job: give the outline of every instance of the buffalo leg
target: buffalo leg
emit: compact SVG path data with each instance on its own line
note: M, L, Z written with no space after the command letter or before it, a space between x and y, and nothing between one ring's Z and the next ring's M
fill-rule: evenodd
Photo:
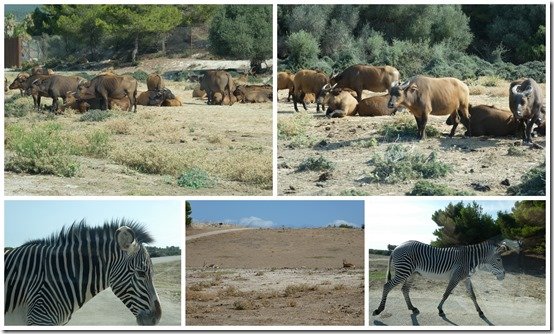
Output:
M298 112L298 108L297 104L298 100L298 96L295 92L295 94L293 94L293 103L295 111Z
M467 106L458 110L457 112L462 121L462 124L468 124L466 134L468 136L472 136L471 121L471 116L469 113L468 107ZM451 138L454 134L455 133L451 133Z
M418 129L418 136L420 140L426 139L426 134L425 129L427 121L427 114L425 113L419 117L415 116Z
M108 110L109 108L109 103L107 94L102 94L103 103L102 106L102 110Z

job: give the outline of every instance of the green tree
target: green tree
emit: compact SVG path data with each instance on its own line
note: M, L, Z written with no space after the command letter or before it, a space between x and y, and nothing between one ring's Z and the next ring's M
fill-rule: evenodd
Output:
M293 33L287 38L287 48L289 51L289 61L295 71L303 68L311 68L317 61L320 51L318 43L310 33L301 30L301 31Z
M23 20L19 21L16 20L16 16L12 13L7 13L5 16L5 26L4 24L5 32L5 37L22 37L27 39L31 36L27 33L27 29L33 24L31 14L27 15Z
M185 211L186 217L186 227L191 226L192 222L192 215L191 217L192 211L191 206L189 201L187 201L185 202L186 206L186 213Z
M546 201L517 201L510 212L499 212L498 217L496 221L500 228L503 235L509 238L523 241L523 248L533 253L544 255L546 247L546 241L545 237L546 229Z
M450 203L445 209L439 210L433 213L432 220L440 227L432 233L438 238L430 244L434 246L441 247L475 244L496 236L500 235L500 228L496 225L494 220L490 215L483 213L482 209L475 201L466 205L462 202L455 204Z
M264 61L272 56L272 7L267 5L254 5L250 6L238 5L221 6L212 20L209 32L210 47L213 53L220 56L241 59L249 59L251 62L251 67L256 68Z

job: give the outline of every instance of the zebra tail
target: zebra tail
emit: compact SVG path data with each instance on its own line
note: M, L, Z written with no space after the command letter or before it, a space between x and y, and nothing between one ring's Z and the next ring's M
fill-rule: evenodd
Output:
M391 265L392 257L393 256L389 257L389 260L387 270L386 281L385 283L389 282L391 279Z

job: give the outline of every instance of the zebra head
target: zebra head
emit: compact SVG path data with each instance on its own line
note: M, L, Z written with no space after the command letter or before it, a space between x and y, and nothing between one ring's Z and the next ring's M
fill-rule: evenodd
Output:
M159 321L161 317L161 308L157 294L153 284L153 268L151 259L142 241L137 239L133 230L126 226L122 226L115 231L116 246L120 249L122 254L121 261L115 266L110 274L110 286L115 294L135 316L139 325L156 325Z

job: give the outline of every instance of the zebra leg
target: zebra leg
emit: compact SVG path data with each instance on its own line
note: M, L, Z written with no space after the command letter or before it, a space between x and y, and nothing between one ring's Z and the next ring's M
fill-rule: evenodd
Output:
M473 289L472 284L469 277L467 278L466 278L464 282L466 286L467 291L469 294L480 317L484 317L484 314L480 308L477 302L475 294Z
M411 287L413 280L413 275L409 277L408 277L404 283L401 289L405 299L408 309L412 311L415 315L420 313L418 309L412 305L409 295L409 291Z
M444 316L445 314L443 311L442 307L447 298L448 298L452 291L457 285L460 281L459 275L457 275L455 271L449 283L441 301L438 306L439 314L439 316Z
M388 293L397 285L405 280L405 278L401 278L396 275L395 275L393 279L385 283L383 290L382 299L379 306L376 310L373 311L373 316L379 315L384 309L385 308L386 300Z

